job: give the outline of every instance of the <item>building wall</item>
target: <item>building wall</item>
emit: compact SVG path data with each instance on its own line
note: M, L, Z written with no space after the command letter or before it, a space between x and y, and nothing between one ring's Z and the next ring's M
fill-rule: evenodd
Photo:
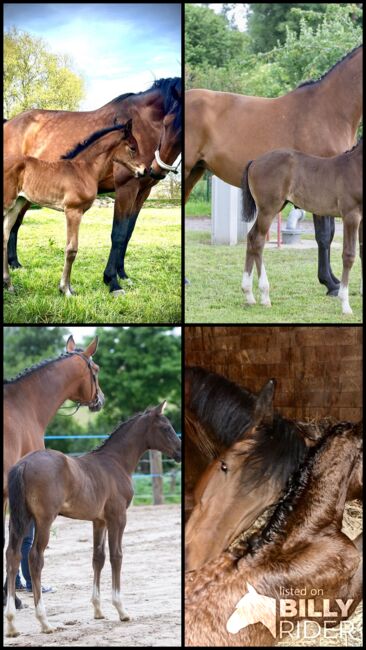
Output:
M268 379L274 377L277 381L275 405L285 417L299 419L332 416L340 420L359 421L362 417L362 328L349 326L342 327L312 326L187 326L185 330L185 365L196 365L221 374L256 393Z

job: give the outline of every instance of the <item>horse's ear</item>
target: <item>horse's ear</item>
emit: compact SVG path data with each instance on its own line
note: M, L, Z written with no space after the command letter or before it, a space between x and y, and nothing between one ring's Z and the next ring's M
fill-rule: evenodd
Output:
M95 338L88 346L84 351L84 355L90 357L94 355L97 349L98 345L98 336L95 337Z
M67 341L66 346L66 351L69 353L73 352L75 349L76 345L72 335L70 335Z
M302 436L307 447L312 447L322 438L325 433L324 423L312 421L314 422L298 422L296 423L300 436Z
M276 379L270 379L264 386L261 390L257 398L255 406L253 420L254 418L254 424L257 425L262 423L264 424L271 425L273 421L274 410L273 409L273 400L276 383Z
M126 122L125 127L125 135L127 136L132 134L132 118L131 118Z
M167 402L165 399L163 402L156 407L155 406L154 411L157 415L161 415L165 409L167 404Z
M172 89L172 95L175 100L180 101L182 95L181 86L177 87L175 85Z

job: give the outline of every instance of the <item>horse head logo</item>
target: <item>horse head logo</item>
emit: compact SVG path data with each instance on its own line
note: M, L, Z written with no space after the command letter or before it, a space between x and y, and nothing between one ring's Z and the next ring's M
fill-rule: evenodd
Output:
M233 634L237 633L243 628L256 623L260 622L268 628L274 638L276 638L276 599L259 594L251 584L247 582L247 588L248 592L243 596L237 604L234 612L229 618L227 622L227 631Z

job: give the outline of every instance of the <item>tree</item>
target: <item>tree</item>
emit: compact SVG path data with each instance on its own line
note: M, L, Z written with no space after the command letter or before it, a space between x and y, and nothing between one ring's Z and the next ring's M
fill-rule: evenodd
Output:
M63 327L44 327L4 327L4 376L8 378L14 377L26 368L47 358L55 358L65 351L65 341L68 333L68 329Z
M71 58L66 55L56 55L47 51L47 45L43 39L34 37L13 27L5 34L4 41L4 113L8 119L25 110L33 108L50 109L76 110L85 94L83 79L73 69Z
M119 422L148 407L156 405L166 399L168 403L167 414L176 428L180 430L181 386L181 338L172 333L172 327L120 327L98 328L99 342L96 360L100 366L99 381L106 398L105 406L94 421L93 430L107 433L117 426Z

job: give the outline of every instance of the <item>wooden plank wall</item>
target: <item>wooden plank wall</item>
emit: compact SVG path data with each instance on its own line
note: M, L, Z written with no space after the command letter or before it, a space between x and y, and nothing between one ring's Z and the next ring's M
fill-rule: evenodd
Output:
M185 326L185 365L196 365L217 372L245 387L257 392L268 379L274 377L277 381L275 405L284 416L295 419L316 418L332 416L340 420L359 421L362 417L362 328L354 326L263 326Z

